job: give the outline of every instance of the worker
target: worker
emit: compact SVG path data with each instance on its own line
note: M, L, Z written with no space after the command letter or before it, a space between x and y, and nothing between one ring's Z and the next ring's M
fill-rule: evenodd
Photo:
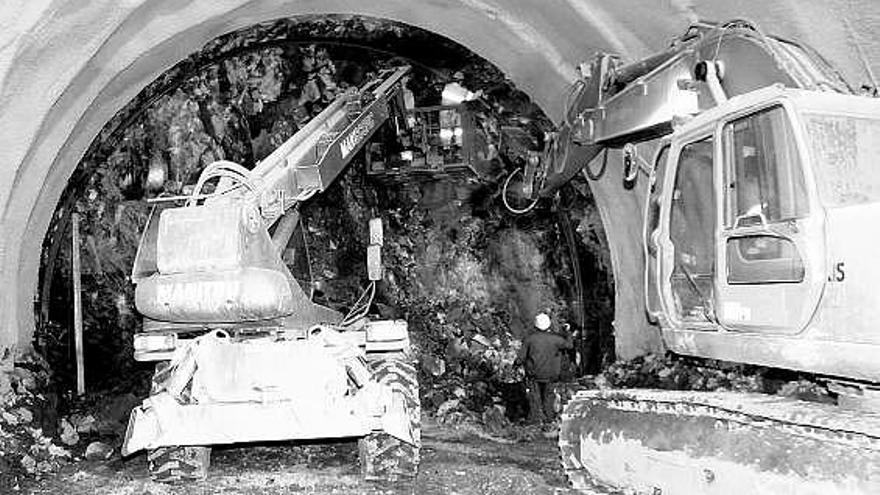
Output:
M524 366L526 391L529 402L529 421L536 423L555 420L554 383L559 381L562 367L563 351L573 348L572 339L569 335L565 337L550 331L552 324L550 317L543 312L536 315L534 321L535 331L525 338L517 356L516 364Z

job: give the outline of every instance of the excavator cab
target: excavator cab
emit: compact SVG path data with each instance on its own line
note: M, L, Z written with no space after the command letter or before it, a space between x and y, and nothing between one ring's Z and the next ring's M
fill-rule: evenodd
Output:
M860 352L877 352L880 338L862 326L880 316L880 300L871 300L873 278L851 281L846 275L853 272L858 279L878 271L865 248L858 248L867 232L878 233L877 173L869 164L878 151L875 144L880 136L880 102L856 96L790 89L774 86L731 99L681 125L659 148L650 180L645 212L646 304L649 317L660 323L667 346L677 353L735 361L876 380L880 378L880 367L867 359L859 369L835 370L836 360L824 355L829 343ZM799 351L793 353L790 342L799 341Z

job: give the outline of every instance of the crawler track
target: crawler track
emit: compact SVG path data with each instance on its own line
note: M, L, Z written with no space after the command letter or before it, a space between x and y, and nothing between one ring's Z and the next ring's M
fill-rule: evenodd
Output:
M572 486L587 493L608 492L659 494L823 494L880 494L880 417L877 413L848 411L832 406L758 394L685 392L644 390L579 391L564 408L559 438L563 467Z

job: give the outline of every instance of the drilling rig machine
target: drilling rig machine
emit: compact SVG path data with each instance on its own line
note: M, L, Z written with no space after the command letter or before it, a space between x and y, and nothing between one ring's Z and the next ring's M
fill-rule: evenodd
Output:
M381 219L371 219L367 260L369 288L346 316L311 301L280 257L300 221L299 204L329 187L379 127L390 121L402 133L407 125L404 87L408 66L382 72L377 79L343 94L252 170L224 160L205 167L184 206L155 209L143 235L133 269L136 307L144 317L144 329L133 338L136 360L157 362L150 396L132 412L122 452L126 455L146 448L151 476L160 482L199 479L207 475L211 445L244 442L359 437L362 472L367 478L386 479L416 475L420 445L420 409L416 372L410 356L406 321L370 321L367 316L377 280L382 278L380 251L383 240Z
M574 488L585 491L661 494L880 494L880 290L880 267L873 254L880 237L880 99L854 92L841 75L808 46L766 35L752 23L740 20L722 24L697 23L661 54L628 64L602 53L586 66L556 142L524 171L521 198L547 196L580 172L597 181L602 171L583 167L608 148L622 149L624 186L632 190L641 174L645 205L643 242L647 317L656 327L667 350L679 355L807 372L835 394L837 404L823 404L761 394L640 390L594 390L578 392L564 407L558 439L563 466Z

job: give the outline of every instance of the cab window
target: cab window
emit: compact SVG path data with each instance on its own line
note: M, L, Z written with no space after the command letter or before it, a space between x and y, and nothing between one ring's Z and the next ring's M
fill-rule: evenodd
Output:
M674 250L674 266L671 276L672 291L678 316L687 320L706 320L712 298L715 258L714 238L716 213L713 174L713 139L707 138L683 146L678 157L670 214L670 237Z
M774 106L726 124L723 130L723 143L726 166L725 174L727 185L725 222L732 235L726 240L727 284L801 283L805 275L805 265L795 243L791 240L768 229L737 231L741 228L767 227L771 224L803 217L808 214L808 201L803 173L790 123L782 106Z
M728 193L725 218L727 227L733 228L753 225L764 221L771 223L805 216L809 212L805 183L792 131L784 109L780 106L775 106L726 124L723 131L725 156L728 167Z

